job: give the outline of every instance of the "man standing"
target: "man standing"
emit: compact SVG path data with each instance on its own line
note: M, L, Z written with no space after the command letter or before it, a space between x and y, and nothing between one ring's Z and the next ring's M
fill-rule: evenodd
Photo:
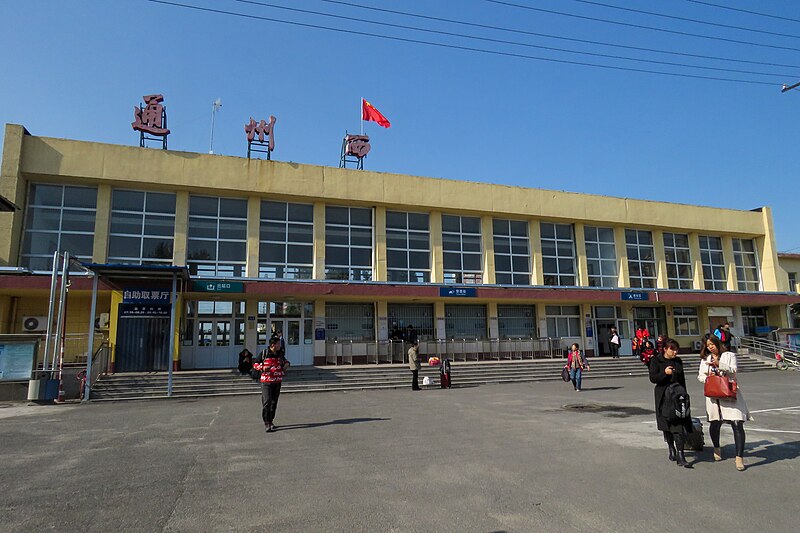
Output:
M270 341L268 350L262 352L254 361L253 368L261 373L260 381L262 392L262 417L267 432L272 432L277 428L273 423L275 417L282 381L286 370L290 365L282 352L280 339L275 338Z
M611 327L609 334L609 344L612 358L619 358L619 351L621 343L620 338L615 327Z
M420 390L418 379L418 373L421 366L419 361L418 348L418 341L415 340L412 344L408 351L409 366L412 372L412 390Z

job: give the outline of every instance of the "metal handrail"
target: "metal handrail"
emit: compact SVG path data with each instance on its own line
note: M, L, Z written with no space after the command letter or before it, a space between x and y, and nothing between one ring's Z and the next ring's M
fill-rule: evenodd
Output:
M747 349L749 355L751 353L773 360L775 359L776 353L780 352L784 357L788 354L790 357L799 355L797 348L790 345L758 337L746 336L738 337L739 348Z

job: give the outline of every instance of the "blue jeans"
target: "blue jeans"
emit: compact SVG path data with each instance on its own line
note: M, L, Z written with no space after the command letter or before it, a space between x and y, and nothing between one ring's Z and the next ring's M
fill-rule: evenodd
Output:
M580 390L581 388L582 368L577 368L575 369L570 369L570 379L573 385L576 390Z

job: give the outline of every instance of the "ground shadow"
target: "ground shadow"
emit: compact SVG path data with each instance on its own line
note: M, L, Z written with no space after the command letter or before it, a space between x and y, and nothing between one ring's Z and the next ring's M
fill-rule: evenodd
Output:
M276 429L280 431L295 429L304 429L335 425L346 425L364 422L385 421L392 420L389 418L350 418L348 419L340 419L324 422L301 424L293 424L281 425Z
M794 459L800 457L800 441L795 441L783 443L774 443L771 441L764 440L746 444L745 451L746 464L748 468L767 465L778 461ZM723 457L733 457L735 454L735 449L733 445L723 447ZM755 462L753 458L761 458Z
M617 390L622 388L624 387L618 386L608 386L606 387L583 387L582 386L581 391L594 391L613 390Z

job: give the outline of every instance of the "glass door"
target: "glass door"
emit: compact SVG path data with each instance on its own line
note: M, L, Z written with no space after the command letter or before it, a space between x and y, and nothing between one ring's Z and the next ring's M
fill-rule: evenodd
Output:
M631 321L626 319L617 319L617 330L621 343L619 354L627 356L632 356L631 332L632 328Z

